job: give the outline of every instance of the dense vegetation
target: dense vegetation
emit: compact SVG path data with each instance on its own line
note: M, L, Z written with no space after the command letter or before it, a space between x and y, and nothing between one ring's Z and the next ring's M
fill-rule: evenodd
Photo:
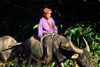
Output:
M13 0L1 0L0 5L0 36L8 35L13 36L16 40L20 42L24 41L32 35L35 34L37 35L38 24L40 19L42 16L43 9L46 7L50 8L53 10L52 15L56 23L57 28L59 32L59 33L67 38L70 36L74 37L73 38L73 42L78 45L77 46L81 48L84 47L82 39L81 39L83 35L85 37L89 45L91 50L90 54L90 58L91 64L93 67L99 67L100 65L100 26L100 9L99 11L100 1L98 0ZM71 60L67 60L65 63L65 66L69 67L71 66L75 66L76 62ZM25 67L25 65L27 61L20 57L21 62L22 61L24 61L20 63L22 67ZM8 61L8 66L10 67L10 66L14 67L15 65L16 64L12 61L10 61L9 63ZM49 64L53 67L55 63L51 63ZM45 64L45 67L49 65L48 62L46 66Z

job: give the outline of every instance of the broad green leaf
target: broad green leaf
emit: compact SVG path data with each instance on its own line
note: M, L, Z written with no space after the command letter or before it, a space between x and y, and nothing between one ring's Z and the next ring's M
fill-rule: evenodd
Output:
M51 66L52 67L54 67L55 63L53 62Z
M74 34L77 32L73 29L69 31L73 34Z
M61 30L63 28L62 24L61 26L60 24Z
M37 24L32 28L34 29L38 28L39 24Z

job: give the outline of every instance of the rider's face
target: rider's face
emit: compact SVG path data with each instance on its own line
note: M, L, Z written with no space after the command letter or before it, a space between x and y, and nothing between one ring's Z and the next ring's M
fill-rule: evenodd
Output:
M47 19L51 17L51 13L47 13L44 15Z

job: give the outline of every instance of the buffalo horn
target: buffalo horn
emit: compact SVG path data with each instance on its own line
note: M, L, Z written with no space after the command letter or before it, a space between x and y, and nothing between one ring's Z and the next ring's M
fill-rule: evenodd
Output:
M23 43L19 42L21 43L16 42L15 44L8 46L9 48L20 45L21 44Z
M16 42L15 45L19 45L23 43L19 42L21 43Z
M77 53L83 53L83 50L75 46L71 41L71 37L70 36L69 41L70 45L73 50Z
M89 53L90 51L90 49L88 44L85 38L83 36L83 41L84 39L86 46L87 51L88 50Z

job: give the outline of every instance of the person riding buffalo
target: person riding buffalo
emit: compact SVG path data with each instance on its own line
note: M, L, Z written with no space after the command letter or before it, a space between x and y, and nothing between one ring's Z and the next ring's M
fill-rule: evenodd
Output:
M58 31L56 27L55 22L51 16L52 10L48 8L46 8L42 11L44 12L43 16L40 20L38 30L38 36L42 42L43 38L43 36L47 34L53 33L58 34ZM48 55L49 49L50 48L45 45L44 46L45 48L45 52L47 59L49 56Z

